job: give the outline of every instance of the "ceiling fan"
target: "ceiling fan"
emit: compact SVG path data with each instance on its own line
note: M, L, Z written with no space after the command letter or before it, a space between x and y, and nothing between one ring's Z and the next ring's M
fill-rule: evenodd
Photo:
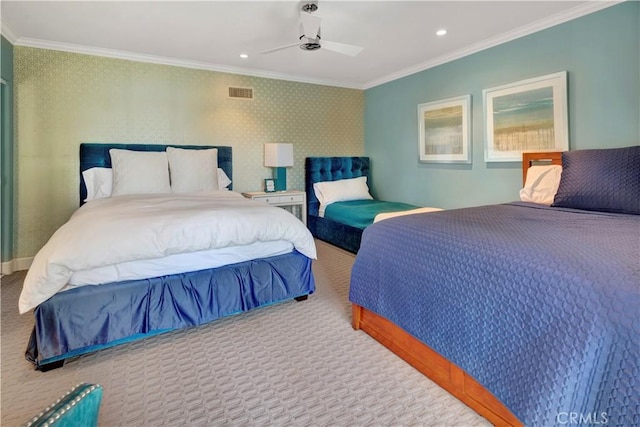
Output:
M362 47L341 43L321 39L321 31L320 27L321 21L321 17L313 14L318 8L317 1L303 1L301 5L300 18L300 34L299 41L295 43L282 46L260 52L262 54L267 54L297 46L302 50L311 51L320 49L324 49L351 56L357 56L363 49Z

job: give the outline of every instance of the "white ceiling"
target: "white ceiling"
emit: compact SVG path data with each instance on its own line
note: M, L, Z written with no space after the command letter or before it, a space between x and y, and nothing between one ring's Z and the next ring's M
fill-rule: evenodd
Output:
M1 0L2 34L14 44L185 66L259 76L363 89L369 88L610 6L616 2L570 1L342 1L320 0L317 15L322 17L322 37L327 40L361 46L365 49L357 56L350 57L323 49L310 52L295 47L265 55L261 51L296 42L300 34L298 29L300 1L13 1ZM441 38L434 33L442 27L449 33ZM247 59L240 59L241 52L250 55Z

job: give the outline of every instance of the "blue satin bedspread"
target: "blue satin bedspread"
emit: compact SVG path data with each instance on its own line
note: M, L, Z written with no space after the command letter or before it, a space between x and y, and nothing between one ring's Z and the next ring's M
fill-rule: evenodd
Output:
M356 200L352 201L338 202L328 205L325 209L324 219L328 219L357 228L363 229L372 224L377 214L410 210L420 208L417 206L399 202L394 202L375 200Z
M352 272L350 300L389 319L463 369L496 395L526 426L568 425L571 420L583 420L581 424L640 425L640 216L591 212L513 203L399 217L376 223L366 229Z
M27 359L39 366L70 357L172 330L196 326L220 318L277 302L313 293L315 289L315 283L311 269L312 260L294 250L292 253L239 263L218 268L141 280L137 280L93 286L85 286L58 293L35 309L35 328L26 354Z

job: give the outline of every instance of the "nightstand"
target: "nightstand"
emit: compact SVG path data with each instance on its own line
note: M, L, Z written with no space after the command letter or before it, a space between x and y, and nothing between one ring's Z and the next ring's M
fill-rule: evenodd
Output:
M306 194L304 191L294 190L285 190L287 191L273 192L243 192L242 195L247 198L254 200L259 201L275 206L282 207L288 210L298 217L306 226L307 222Z

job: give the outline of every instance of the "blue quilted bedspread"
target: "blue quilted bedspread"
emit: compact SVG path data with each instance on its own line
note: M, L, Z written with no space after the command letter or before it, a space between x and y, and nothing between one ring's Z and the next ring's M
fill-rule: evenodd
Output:
M352 272L350 300L389 319L466 371L496 396L526 425L540 426L577 424L640 425L640 216L591 212L514 203L398 217L374 224L366 229Z

